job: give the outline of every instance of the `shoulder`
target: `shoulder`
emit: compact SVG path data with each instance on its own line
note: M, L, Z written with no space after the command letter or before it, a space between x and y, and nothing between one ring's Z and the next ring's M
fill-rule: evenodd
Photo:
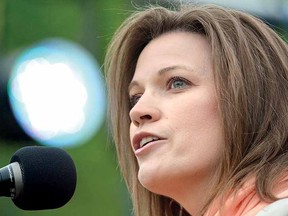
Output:
M272 203L261 210L256 216L288 216L288 198L284 198L286 199L281 199Z

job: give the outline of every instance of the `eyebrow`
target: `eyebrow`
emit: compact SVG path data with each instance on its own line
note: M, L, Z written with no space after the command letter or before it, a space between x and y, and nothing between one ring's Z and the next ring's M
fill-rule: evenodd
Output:
M178 69L182 69L190 71L192 71L194 70L186 66L182 65L173 65L171 66L165 67L160 69L157 73L158 73L158 76L162 76L162 75L173 71L174 70ZM129 93L131 89L135 86L139 86L139 83L136 81L131 81L128 87L128 91Z

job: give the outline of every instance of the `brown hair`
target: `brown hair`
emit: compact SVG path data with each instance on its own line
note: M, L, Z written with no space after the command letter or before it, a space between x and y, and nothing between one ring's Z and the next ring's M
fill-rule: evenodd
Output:
M176 31L182 31L198 33L206 37L212 48L212 52L214 75L225 139L225 151L221 162L218 168L218 186L213 193L207 200L207 205L203 207L203 213L211 201L217 196L223 195L223 191L239 188L244 180L253 174L256 178L256 190L261 199L268 201L276 199L273 195L272 186L288 168L288 46L277 34L258 18L243 12L212 5L183 5L178 8L171 10L161 7L153 7L134 13L123 23L115 34L106 54L105 66L107 79L111 126L113 137L115 141L120 167L132 198L135 214L136 216L145 216L175 215L178 210L177 204L173 204L171 199L163 196L151 193L142 186L137 179L138 165L130 145L129 134L129 112L130 108L127 88L133 76L138 56L146 45L155 38L167 32Z

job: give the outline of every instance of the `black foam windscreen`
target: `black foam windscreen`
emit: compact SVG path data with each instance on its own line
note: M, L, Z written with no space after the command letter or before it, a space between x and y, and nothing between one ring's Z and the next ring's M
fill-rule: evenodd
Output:
M26 210L34 210L53 209L58 208L66 204L72 197L75 191L77 178L76 173L76 169L73 161L69 154L67 154L63 149L53 147L29 146L20 149L13 155L10 162L18 162L22 171L23 185L23 189L18 197L14 198L13 201L19 208Z

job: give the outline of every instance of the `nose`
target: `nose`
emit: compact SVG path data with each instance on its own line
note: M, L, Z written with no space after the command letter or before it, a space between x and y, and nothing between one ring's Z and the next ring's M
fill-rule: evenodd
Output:
M136 127L138 127L146 123L150 122L154 122L159 120L161 116L161 113L157 103L156 102L155 98L153 98L153 96L144 95L144 93L139 100L130 111L129 115L132 122Z

